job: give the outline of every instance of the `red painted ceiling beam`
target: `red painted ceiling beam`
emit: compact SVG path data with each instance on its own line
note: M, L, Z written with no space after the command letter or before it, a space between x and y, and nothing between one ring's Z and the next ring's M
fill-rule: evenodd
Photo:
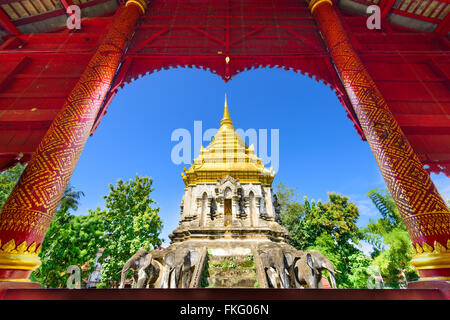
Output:
M11 21L4 11L0 7L0 25L9 35L13 35L17 36L21 34L21 33L17 28Z
M435 30L435 32L441 35L447 35L447 34L450 30L450 15L448 12L447 14L443 20L439 23Z
M19 26L44 20L58 16L67 14L66 13L66 8L64 9L58 9L53 11L49 11L44 13L19 19L15 21L15 24ZM80 9L93 6L109 1L110 0L93 0L88 2L82 3L79 4Z
M71 0L60 0L61 3L66 10L67 12L67 8L72 5L74 5L73 1Z
M386 18L395 3L396 0L381 0L380 6L381 12L381 18Z

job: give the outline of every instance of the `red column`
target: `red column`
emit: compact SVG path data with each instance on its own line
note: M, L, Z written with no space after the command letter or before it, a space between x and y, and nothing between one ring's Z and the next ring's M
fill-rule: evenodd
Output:
M360 122L365 135L387 185L394 199L410 235L416 254L411 262L419 271L422 280L450 280L450 212L420 160L414 152L391 112L386 102L365 68L354 49L334 9L330 0L312 0L309 4L310 9L320 29L338 73Z
M145 12L146 6L145 0L129 0L124 8L117 14L109 31L100 45L74 88L69 95L61 110L54 120L5 204L0 214L0 282L27 282L30 274L40 263L38 255L41 248L41 244L87 139L99 109L109 88L130 38L141 15Z

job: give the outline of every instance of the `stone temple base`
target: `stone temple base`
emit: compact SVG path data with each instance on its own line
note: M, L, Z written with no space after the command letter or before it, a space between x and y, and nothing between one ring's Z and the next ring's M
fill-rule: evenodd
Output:
M284 242L287 234L286 229L275 222L269 222L266 226L256 227L230 226L231 227L205 227L185 225L181 225L176 228L169 237L173 243L182 242L188 240L227 240L269 240L275 242Z
M274 241L270 238L280 238L269 234L267 229L251 230L246 229L244 234L239 230L225 229L216 229L214 233L206 234L195 233L194 229L190 229L189 239L172 243L168 248L154 253L154 259L158 261L161 266L165 265L166 255L170 252L177 254L184 254L189 251L198 253L198 257L191 273L188 287L193 288L267 288L272 287L266 275L264 263L261 258L262 253L270 253L274 251L289 253L293 256L298 257L300 252L283 241ZM164 289L162 272L151 287ZM296 287L293 283L290 287Z

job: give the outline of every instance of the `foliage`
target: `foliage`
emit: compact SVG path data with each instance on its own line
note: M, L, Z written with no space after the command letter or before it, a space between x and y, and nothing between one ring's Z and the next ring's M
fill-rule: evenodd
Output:
M303 205L297 200L298 196L289 188L282 184L276 185L278 198L281 206L281 219L283 224L291 234L290 244L303 251L310 246L314 245L316 239L324 233L331 235L334 240L338 244L344 244L350 241L358 243L362 236L356 224L359 214L357 206L353 203L348 201L349 199L338 194L332 193L328 194L329 200L324 203L320 201L309 201L305 196Z
M103 224L99 217L95 212L91 212L87 215L73 216L69 210L74 207L74 203L70 199L63 205L57 210L42 244L42 252L39 254L42 264L32 275L31 280L40 282L44 286L50 288L65 288L68 275L66 271L69 266L76 265L81 268L81 275L82 279L87 277L93 270L96 254L99 248L105 246L105 240L103 234ZM72 193L73 188L71 186L65 196L69 197Z
M159 208L155 209L150 206L155 203L149 196L152 191L152 179L136 177L135 179L125 183L119 179L117 186L110 185L110 191L106 198L106 210L89 210L88 215L72 216L68 210L78 208L78 200L83 193L75 190L69 185L62 199L60 207L56 213L43 243L43 248L40 255L42 264L33 275L34 280L53 288L64 287L68 277L65 273L68 266L73 265L83 266L82 271L82 278L87 278L93 268L98 248L104 248L103 259L102 282L99 287L109 287L114 286L118 283L120 270L125 262L141 247L148 249L159 246L162 241L158 238L162 225L158 214Z
M388 190L380 191L376 189L369 191L368 195L381 214L381 218L377 220L371 219L366 227L362 230L365 238L375 248L372 257L374 258L373 265L378 267L385 282L391 287L398 288L401 284L402 278L406 277L407 281L413 281L418 279L418 274L409 263L413 256L414 252L409 235L393 199Z
M98 249L104 247L102 279L106 279L101 285L105 287L113 286L118 282L120 271L123 265L138 249L142 247L148 250L160 246L162 241L159 237L162 226L161 218L157 215L160 209L151 207L155 203L149 196L152 191L152 179L145 177L137 177L129 182L118 181L116 186L110 185L110 191L106 198L106 210L90 210L87 215L74 216L69 211L78 209L79 199L84 196L83 192L74 190L73 186L69 185L66 189L43 242L40 257L42 264L31 276L31 280L41 282L45 287L56 288L65 287L68 276L65 272L70 265L80 266L82 278L87 278L93 267ZM20 164L0 174L0 207L3 205L23 171L24 167Z
M130 179L127 183L119 179L116 186L110 185L110 190L108 195L104 197L106 201L106 205L104 210L97 209L91 212L99 216L103 223L103 228L106 239L106 244L104 248L102 267L102 287L114 287L120 282L120 272L124 264L135 252L141 248L148 250L161 246L162 241L159 237L162 227L162 222L158 214L160 209L151 207L156 203L149 197L152 190L152 179L145 177L140 177L136 176L134 180Z
M61 199L59 207L63 208L67 207L71 209L76 210L78 209L79 202L78 200L85 194L81 191L74 191L74 187L69 183Z
M7 198L11 192L20 177L22 173L25 168L25 166L18 163L18 164L11 168L1 173L0 174L0 209L2 208Z
M209 272L210 265L209 264L210 254L210 250L208 249L206 254L205 261L201 277L201 282L200 287L203 288L209 287L210 285L208 280L210 275Z
M316 239L313 245L307 248L306 251L314 249L322 253L332 262L335 269L339 271L335 276L338 288L366 288L368 275L367 268L371 262L370 258L365 256L361 250L349 242L338 245L330 234L324 233Z
M298 200L299 196L292 189L280 183L277 187L277 197L281 206L281 217L282 223L288 230L290 234L290 244L300 250L306 251L314 249L325 255L341 273L336 273L336 281L339 288L366 288L367 273L366 268L370 263L370 259L363 254L356 246L363 237L356 224L359 214L357 206L346 197L333 193L328 194L328 201L324 203L320 201L309 201L305 196L303 204Z
M371 244L374 248L373 256L376 256L385 249L383 236L397 228L406 231L404 224L393 199L388 190L384 190L384 192L380 192L376 189L368 192L368 196L372 201L380 213L381 214L381 218L377 220L370 219L367 227L362 230L365 240Z
M98 248L102 246L102 237L101 224L98 217L92 215L82 216L73 216L69 211L78 209L78 201L84 194L80 191L75 191L73 186L69 185L65 191L58 209L55 214L42 244L42 249L39 255L41 260L41 266L34 271L30 278L33 281L40 282L44 287L57 288L65 287L67 278L66 270L71 265L84 266L81 270L82 277L87 277L91 270ZM1 208L26 167L18 163L17 165L5 171L0 174L0 208Z
M394 230L385 235L384 239L387 249L382 252L374 259L373 264L378 267L385 283L390 287L399 288L405 276L407 281L414 281L419 279L418 275L414 268L409 263L414 254L409 235L407 231L395 229Z

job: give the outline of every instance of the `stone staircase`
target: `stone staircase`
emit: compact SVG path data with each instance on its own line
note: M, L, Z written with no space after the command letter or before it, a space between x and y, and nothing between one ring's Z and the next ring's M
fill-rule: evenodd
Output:
M252 255L242 256L216 256L208 254L205 262L205 266L202 277L201 287L216 288L258 288L259 286L257 279L255 263L254 263Z

